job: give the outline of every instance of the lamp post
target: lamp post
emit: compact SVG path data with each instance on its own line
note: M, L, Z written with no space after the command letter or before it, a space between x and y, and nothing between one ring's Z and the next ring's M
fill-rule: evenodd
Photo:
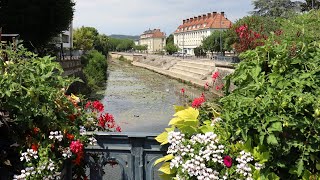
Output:
M222 49L222 37L221 33L222 29L222 14L221 12L220 19L220 48L221 56L223 56Z

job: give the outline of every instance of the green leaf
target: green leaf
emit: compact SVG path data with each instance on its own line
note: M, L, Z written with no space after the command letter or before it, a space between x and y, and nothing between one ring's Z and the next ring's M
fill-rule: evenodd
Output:
M161 162L165 162L173 159L175 157L171 154L165 156L161 158L159 158L159 159L155 161L154 165L156 165Z
M199 128L202 133L213 132L213 127L210 125L205 125L203 126L202 126Z
M184 106L178 106L174 105L174 108L176 113L182 110L186 109L186 107Z
M316 165L316 169L320 171L320 163L317 163Z
M160 144L161 142L161 145L167 144L168 142L168 131L167 133L166 131L162 133L155 138Z
M272 123L271 127L268 128L268 132L275 132L273 131L281 132L282 130L282 123L280 122L275 122L273 123Z
M168 162L167 162L163 163L163 164L159 169L159 171L163 172L165 174L173 174L176 172L174 170L170 169L170 163Z
M304 164L303 159L300 159L297 164L297 174L299 177L302 173L304 168Z
M278 142L275 136L273 135L275 134L270 134L267 138L267 143L273 145L277 145L278 143Z

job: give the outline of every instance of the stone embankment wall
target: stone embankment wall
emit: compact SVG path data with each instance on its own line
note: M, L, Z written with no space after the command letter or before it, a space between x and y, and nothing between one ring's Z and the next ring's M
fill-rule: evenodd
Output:
M234 73L234 64L226 62L210 60L211 59L185 59L169 56L150 55L140 54L113 53L112 53L111 56L113 58L118 58L122 56L131 61L132 65L148 69L158 73L190 83L198 86L203 87L207 84L209 85L209 89L213 91L218 95L223 95L221 91L223 84L223 78L229 74ZM212 79L212 74L218 71L220 76L215 80Z

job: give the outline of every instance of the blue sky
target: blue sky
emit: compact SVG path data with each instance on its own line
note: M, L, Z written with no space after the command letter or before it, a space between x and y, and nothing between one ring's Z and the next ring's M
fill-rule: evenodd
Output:
M219 12L224 11L228 19L234 22L238 19L248 15L248 12L252 11L253 7L251 4L251 0L75 0L76 2L74 21L74 27L87 26L95 27L99 32L107 35L114 34L137 35L141 34L145 30L149 29L159 28L168 34L172 33L183 21L181 20L215 11Z

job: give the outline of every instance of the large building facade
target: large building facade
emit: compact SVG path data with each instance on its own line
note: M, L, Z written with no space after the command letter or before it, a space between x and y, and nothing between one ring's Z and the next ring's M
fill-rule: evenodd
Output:
M166 44L166 37L165 33L160 31L160 29L156 29L152 30L149 30L145 31L142 35L141 33L139 43L141 45L147 45L148 47L147 51L149 52L147 53L154 53L161 52L163 51Z
M212 12L214 13L209 13L202 15L193 17L183 20L183 23L178 27L174 33L174 44L178 46L180 50L180 52L183 52L187 54L194 55L194 48L198 47L198 46L202 45L202 41L214 31L221 30L225 30L231 27L232 23L231 21L226 18L224 12L218 13L216 12Z

